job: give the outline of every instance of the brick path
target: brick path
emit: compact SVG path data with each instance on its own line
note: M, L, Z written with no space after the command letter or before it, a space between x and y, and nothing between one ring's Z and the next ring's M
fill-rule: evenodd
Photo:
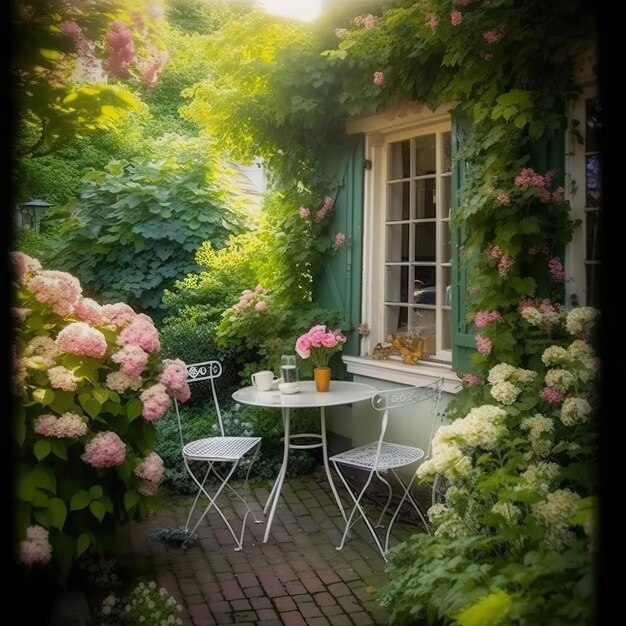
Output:
M200 526L197 541L186 550L150 538L152 530L160 528L182 528L192 502L192 496L170 496L162 513L143 522L130 524L120 536L116 557L137 577L147 576L166 588L184 607L184 625L205 626L228 624L267 626L368 626L387 623L387 615L374 599L373 592L386 581L385 563L361 520L356 524L343 550L336 552L343 528L343 521L333 500L323 470L304 477L286 479L267 544L262 543L264 524L254 524L249 515L243 550L236 553L234 541L219 516L212 511ZM253 485L250 499L253 511L262 519L262 504L268 499L270 483L263 482ZM392 545L418 530L415 526L395 522ZM221 506L228 518L238 520L234 511Z

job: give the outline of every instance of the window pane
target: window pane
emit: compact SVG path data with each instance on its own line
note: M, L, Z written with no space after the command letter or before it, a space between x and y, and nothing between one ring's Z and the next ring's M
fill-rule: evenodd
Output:
M426 179L415 181L415 195L416 213L415 218L419 219L424 218L433 218L436 214L436 180L434 177L431 179Z
M601 224L599 211L588 211L585 213L586 233L586 260L600 260L600 247L601 237L600 228Z
M601 150L600 135L602 126L601 121L601 106L599 98L593 98L586 101L586 124L585 133L586 137L585 150L588 152L598 152Z
M395 224L393 225L387 225L386 261L393 262L408 261L409 237L410 224Z
M435 266L430 266L426 267L422 266L414 266L414 283L413 302L423 305L436 305L436 299Z
M386 337L390 334L400 331L407 331L407 321L408 311L407 307L389 306L385 306L385 312L386 322L385 324L386 332L384 340L386 341Z
M387 266L386 287L386 293L385 298L387 301L408 303L409 267L407 266Z
M401 183L390 183L388 187L388 196L387 221L407 220L410 216L410 182L403 182Z
M600 264L594 264L592 265L587 265L586 268L587 301L585 305L600 308Z
M390 162L388 179L391 180L404 178L408 178L410 175L410 140L390 144Z
M415 255L414 260L424 262L435 262L435 234L436 222L427 222L425 223L417 223L414 225L415 229Z
M452 275L452 271L451 267L443 267L442 270L443 278L443 282L444 298L442 304L445 306L451 306L451 285L452 281L451 279Z
M441 223L442 244L443 248L442 253L442 262L447 263L452 263L452 234L449 221L445 221Z
M586 207L600 207L602 203L601 176L601 164L599 155L587 155L585 158L586 163L585 172L586 194Z
M442 207L441 215L443 219L449 217L451 208L451 184L452 180L451 176L446 176L441 178L442 192Z
M442 350L452 350L452 344L451 337L452 333L451 318L451 311L447 309L442 309Z
M451 153L451 132L446 132L441 134L441 159L442 173L451 172L451 166L452 162Z
M432 134L415 138L414 142L415 150L416 175L434 174L436 167L436 135Z
M431 355L436 353L436 315L435 310L417 309L412 312L410 324L410 330L418 334L424 338L424 347L425 355Z

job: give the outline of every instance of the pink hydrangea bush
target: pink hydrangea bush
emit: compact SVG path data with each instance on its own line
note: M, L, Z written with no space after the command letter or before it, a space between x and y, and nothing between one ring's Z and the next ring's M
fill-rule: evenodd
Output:
M44 270L38 260L14 251L11 255L15 291L13 316L14 330L12 386L15 403L14 419L18 534L16 557L27 568L50 566L61 579L68 575L72 562L86 551L103 549L110 540L115 522L144 517L152 510L163 475L163 462L154 451L156 434L154 422L163 417L174 398L184 403L190 395L184 361L159 359L160 337L152 319L123 303L101 305L95 300L83 297L80 282L67 272Z

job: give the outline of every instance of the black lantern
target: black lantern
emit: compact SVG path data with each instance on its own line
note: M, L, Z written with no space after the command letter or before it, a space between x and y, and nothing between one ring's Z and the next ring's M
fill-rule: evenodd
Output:
M28 202L18 204L17 219L17 225L20 227L38 232L42 218L46 210L53 206L41 199L35 199Z

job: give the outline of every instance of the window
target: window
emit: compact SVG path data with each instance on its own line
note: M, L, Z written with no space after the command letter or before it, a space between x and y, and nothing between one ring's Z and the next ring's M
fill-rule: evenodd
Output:
M367 169L364 181L363 262L361 319L369 325L370 333L361 343L361 356L371 357L377 344L387 342L390 334L406 332L423 337L425 356L414 366L424 372L431 369L449 368L452 360L452 314L451 307L452 257L450 221L452 175L451 170L451 105L443 105L435 111L416 105L348 122L348 132L360 132L365 134L365 155ZM402 365L400 357L392 356L388 359L368 364L355 364L353 372L360 372L360 368L378 369L390 381L392 376L415 375L404 369L396 369L395 359Z
M577 130L570 139L571 146L568 173L570 177L570 200L575 218L581 219L582 225L572 240L567 258L568 263L567 272L571 278L568 284L569 299L570 305L600 306L600 282L601 260L600 255L602 195L601 176L600 134L602 126L601 105L594 88L588 87L572 109L571 118Z
M386 169L384 237L384 335L400 332L416 332L425 338L425 350L430 356L449 361L451 357L451 312L450 305L451 261L450 211L451 201L451 131L425 129L402 140L388 142L386 146Z

